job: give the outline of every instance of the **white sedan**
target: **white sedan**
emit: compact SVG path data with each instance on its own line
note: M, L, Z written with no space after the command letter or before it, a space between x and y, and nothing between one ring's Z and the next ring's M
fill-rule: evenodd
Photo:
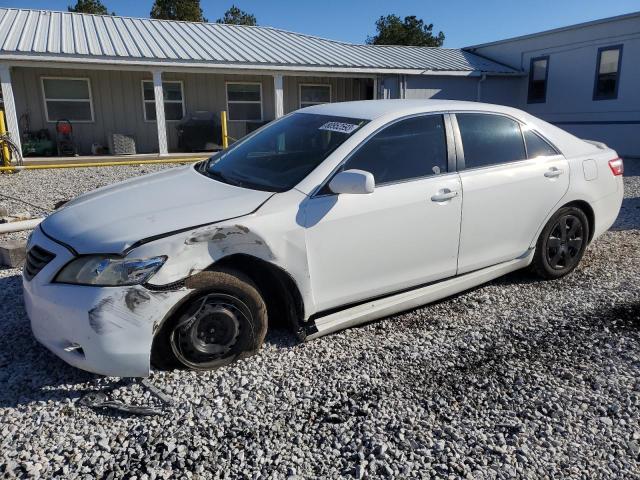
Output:
M146 376L152 366L212 369L259 350L270 322L286 323L305 340L431 302L528 266L545 280L563 277L576 267L589 243L613 225L623 198L622 163L615 152L601 143L585 141L521 111L501 106L467 102L386 100L330 104L305 108L273 122L204 162L133 179L80 196L47 218L31 235L24 272L24 296L34 335L46 347L72 365L101 374L119 376Z

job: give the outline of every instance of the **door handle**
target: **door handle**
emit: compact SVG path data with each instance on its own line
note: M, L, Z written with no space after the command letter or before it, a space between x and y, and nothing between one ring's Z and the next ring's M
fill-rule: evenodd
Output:
M450 189L446 188L441 190L436 194L431 197L431 201L436 202L444 202L451 199L456 197L458 195L458 191L451 191Z
M548 178L554 178L559 176L563 174L563 170L556 167L551 167L548 171L544 173L544 176Z

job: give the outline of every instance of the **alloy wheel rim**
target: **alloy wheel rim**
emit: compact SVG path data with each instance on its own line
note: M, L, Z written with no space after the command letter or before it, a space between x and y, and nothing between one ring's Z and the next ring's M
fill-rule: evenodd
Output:
M584 241L582 221L577 216L569 214L561 216L555 223L550 232L546 244L546 251L547 261L552 268L558 270L562 270L574 266L577 262L583 246Z

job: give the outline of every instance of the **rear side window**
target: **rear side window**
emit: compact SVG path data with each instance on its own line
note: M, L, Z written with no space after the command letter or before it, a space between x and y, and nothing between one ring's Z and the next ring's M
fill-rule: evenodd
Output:
M523 130L526 146L528 158L535 158L541 156L551 156L559 154L554 147L553 147L538 135L525 127Z
M519 123L507 117L491 114L465 113L456 115L460 131L464 152L465 168L477 168L526 159L525 147Z
M447 172L447 151L444 121L442 115L429 115L410 118L399 121L383 129L366 142L346 163L345 169L360 169L372 173L375 179L376 185L414 179Z

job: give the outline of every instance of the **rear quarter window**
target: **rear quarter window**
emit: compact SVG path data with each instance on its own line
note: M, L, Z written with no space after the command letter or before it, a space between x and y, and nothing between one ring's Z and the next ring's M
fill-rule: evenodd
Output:
M528 159L534 158L542 156L552 156L558 154L557 150L537 134L525 127L523 127L523 133L526 145Z

